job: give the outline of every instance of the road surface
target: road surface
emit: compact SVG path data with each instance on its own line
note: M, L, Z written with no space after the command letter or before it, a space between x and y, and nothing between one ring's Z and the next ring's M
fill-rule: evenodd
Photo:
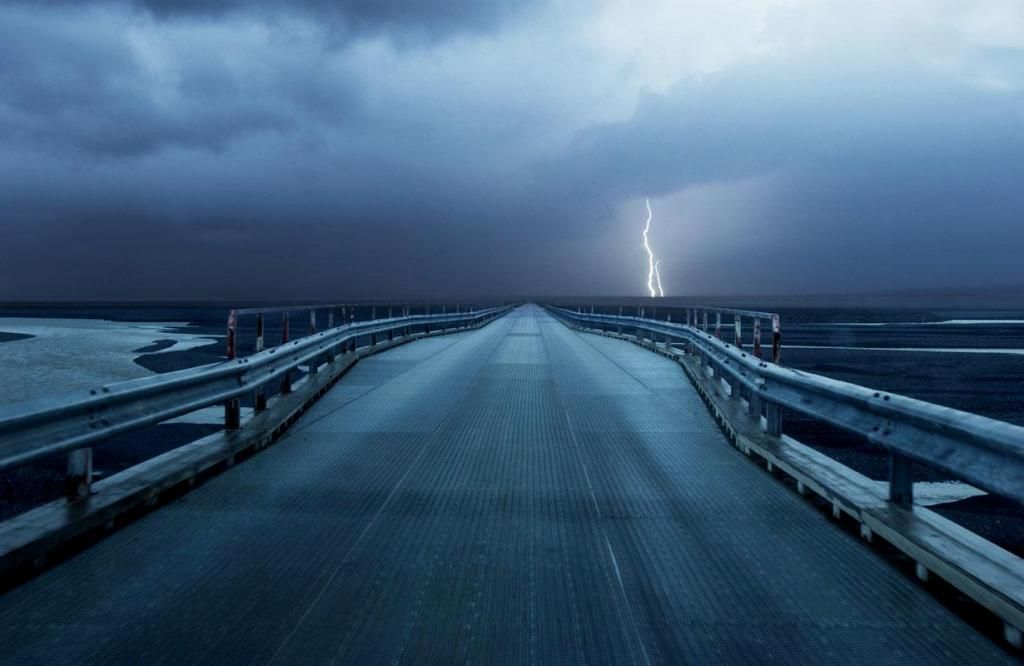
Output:
M729 446L679 368L671 361L621 341L574 332L529 305L478 331L421 340L363 360L276 444L0 598L0 663L168 663L519 664L822 663L968 664L1007 661L1009 656L809 504Z

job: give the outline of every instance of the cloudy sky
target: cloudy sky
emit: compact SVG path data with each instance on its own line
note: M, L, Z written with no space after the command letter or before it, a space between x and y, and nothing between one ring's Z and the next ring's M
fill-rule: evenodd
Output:
M890 289L1024 284L1024 4L1017 0L652 0L339 0L10 2L0 5L0 299L270 299L533 295L644 295L648 265L641 237L647 196L654 212L651 237L668 295L847 292Z

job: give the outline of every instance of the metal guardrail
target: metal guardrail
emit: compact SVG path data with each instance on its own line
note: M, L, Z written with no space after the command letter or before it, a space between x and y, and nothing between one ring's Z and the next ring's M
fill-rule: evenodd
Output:
M762 357L761 336L761 322L768 322L772 331L771 354L771 361L778 364L781 359L781 319L778 313L729 308L709 307L698 307L650 306L651 316L647 317L647 305L626 306L618 305L618 316L625 317L625 308L634 309L638 318L672 322L674 312L677 322L698 328L706 332L709 330L709 315L714 314L714 335L722 339L723 315L731 316L735 346L742 348L743 320L750 319L752 334L751 343L752 353L758 357ZM576 307L577 314L584 314L589 307L589 314L599 314L596 309L607 309L608 305L590 305Z
M430 316L432 308L444 315L451 313L471 313L479 309L477 305L463 304L442 304L438 305L389 302L385 303L288 305L284 306L267 306L233 309L228 313L226 337L226 356L229 361L238 357L238 347L237 343L238 325L242 316L255 315L255 335L253 353L263 352L265 345L266 314L281 314L281 345L290 342L291 314L298 312L308 312L308 335L317 334L318 314L326 314L327 329L334 329L336 315L340 325L354 325L359 321L377 321L378 306L381 312L387 311L386 320L393 320L396 310L400 317L411 317L420 314ZM226 421L236 424L240 418L240 401L236 398L226 404ZM254 403L258 411L265 408L267 399L262 387L258 387L254 394ZM285 371L281 381L281 393L288 393L291 389L291 374ZM357 312L361 309L364 313L369 309L368 320L356 320ZM355 345L355 337L349 343Z
M645 331L651 339L687 343L690 352L699 356L705 371L726 381L733 397L746 396L750 418L764 419L768 435L782 435L782 408L788 409L866 437L870 442L886 449L889 455L889 500L904 507L913 504L912 465L918 462L994 494L1024 502L1024 427L891 393L884 392L769 363L692 325L644 318L583 313L564 308L547 307L552 314L584 328L630 330L641 339Z
M416 333L430 333L432 329L462 328L483 323L507 312L509 305L466 312L406 316L344 324L238 359L102 386L94 389L0 406L0 471L21 466L54 454L68 453L68 495L72 498L88 495L91 479L91 446L115 435L149 426L209 406L225 403L225 429L240 428L239 399L246 394L255 393L254 409L258 412L267 408L267 402L259 397L265 384L282 378L281 393L291 392L290 373L305 364L310 374L315 374L323 362L333 360L337 354L355 350L356 339L369 336L371 345L375 345L379 336L406 336Z

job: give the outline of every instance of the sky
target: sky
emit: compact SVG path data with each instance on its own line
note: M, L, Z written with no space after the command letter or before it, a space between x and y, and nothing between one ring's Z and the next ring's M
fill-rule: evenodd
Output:
M980 288L1024 284L1024 4L1017 0L647 0L300 0L51 0L0 4L0 300L258 300L616 296L646 296L645 198L654 212L650 235L667 295L850 293L898 289Z

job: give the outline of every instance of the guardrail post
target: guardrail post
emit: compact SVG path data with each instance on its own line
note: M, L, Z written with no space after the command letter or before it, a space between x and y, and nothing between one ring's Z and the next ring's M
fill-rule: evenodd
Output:
M623 315L623 307L619 305L619 315L620 319L618 323L617 329L617 333L621 335L623 331L622 326L621 318Z
M734 343L738 350L742 350L743 349L741 333L741 316L738 314L734 314Z
M231 310L228 316L226 338L226 358L232 360L236 358L236 341L237 313L235 310Z
M777 364L780 363L781 351L781 345L780 318L778 314L772 314L772 362Z
M69 501L87 498L91 494L92 472L92 447L87 447L69 452L67 459L67 472L65 480L66 490L66 496Z
M768 402L765 407L766 427L767 434L774 436L781 436L782 432L782 408L779 404Z
M670 337L667 331L664 334L664 343L667 350L670 346ZM672 318L671 312L669 312L666 319L667 323L671 324Z
M282 377L280 393L283 394L288 394L292 392L291 375L291 371L289 370L284 372ZM285 311L282 315L282 345L287 343L289 340L289 313Z
M309 335L315 335L317 331L316 313L315 309L310 309L309 314ZM320 362L320 358L318 356L314 356L309 362L308 367L308 372L310 375L317 374Z
M720 339L722 338L721 333L721 313L716 311L715 336L716 338Z
M230 430L237 430L240 426L240 398L231 398L225 402L225 429ZM234 360L236 357L236 340L237 314L235 310L231 310L229 314L227 328L227 346L226 355L228 360Z
M889 456L889 501L907 509L913 505L913 490L912 461L906 457L890 451Z
M334 328L334 308L328 308L328 319L327 328L329 330ZM328 349L326 353L326 359L329 364L335 360L335 348L332 344Z
M750 389L748 397L748 408L747 412L749 417L754 420L755 424L759 426L761 415L761 399L756 389Z
M759 360L761 360L761 340L760 319L755 316L753 323L753 355Z
M264 315L261 313L257 315L256 324L256 339L254 348L255 354L264 350ZM253 403L255 412L259 412L264 411L267 407L267 399L262 386L258 386L255 390Z
M707 310L703 310L703 315L702 330L707 333L708 327L708 314Z
M356 349L357 342L355 335L349 339L348 344L348 350L353 353ZM349 313L349 323L354 325L355 310L355 306L351 306Z

